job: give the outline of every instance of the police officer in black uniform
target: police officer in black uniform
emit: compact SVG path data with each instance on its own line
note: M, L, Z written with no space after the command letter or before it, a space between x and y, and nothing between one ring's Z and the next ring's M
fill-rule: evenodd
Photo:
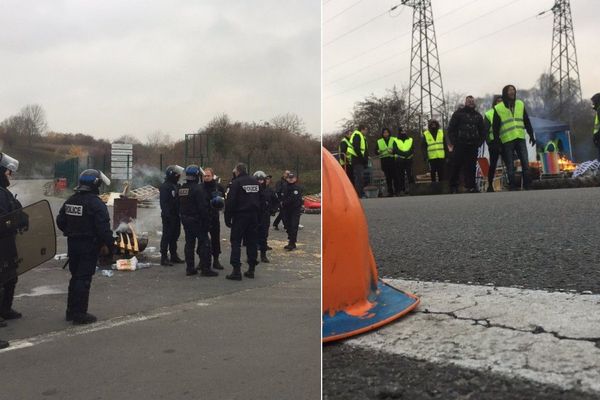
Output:
M284 249L291 251L297 248L296 247L297 237L303 202L302 193L302 188L297 183L297 178L293 172L289 172L287 179L287 184L281 200L281 212L283 213L284 223L288 236L288 245L284 246Z
M226 197L225 214L225 223L227 227L231 228L231 234L230 238L231 246L231 251L230 262L233 267L233 272L225 277L232 280L241 280L241 244L243 239L245 243L249 268L243 275L249 278L254 278L255 267L258 263L257 258L257 239L258 221L260 206L259 182L253 177L248 175L246 165L242 163L236 165L234 170L235 178L232 182Z
M220 212L224 207L225 189L217 181L213 168L207 167L204 168L203 183L205 191L209 197L211 206L209 209L210 225L210 232L209 230L211 244L212 264L212 269L224 270L223 266L219 263L219 255L221 254L220 235Z
M8 320L21 318L21 314L13 309L12 306L17 279L16 272L16 265L15 261L17 257L13 228L0 226L0 277L5 278L10 278L0 288L0 327L6 326L4 319ZM21 204L7 188L10 186L10 176L17 171L20 162L4 153L0 153L0 217L22 208ZM9 345L8 341L0 340L0 349L8 347Z
M180 236L181 224L179 213L179 203L178 194L179 186L178 182L183 171L183 168L177 165L169 165L165 171L165 181L159 186L162 227L162 235L160 245L161 261L161 265L166 266L171 266L175 263L183 263L184 261L177 255L177 242ZM167 254L168 250L171 256L169 261Z
M287 184L287 177L290 172L289 170L285 170L283 175L277 183L275 189L275 193L278 198L280 204L282 198L285 191L285 187ZM273 223L274 230L279 230L279 222L284 222L284 230L285 228L285 222L283 219L283 215L280 211Z
M253 175L258 181L260 188L260 207L258 231L258 248L260 251L260 262L269 263L270 261L267 256L267 250L270 249L267 242L269 231L271 214L276 212L278 205L278 200L273 190L268 186L267 181L269 177L265 172L258 170Z
M200 259L199 266L201 270L201 276L208 277L218 276L218 272L214 271L210 266L210 245L208 234L210 228L209 207L209 200L205 192L203 185L199 184L200 176L203 172L198 165L190 165L185 169L186 181L179 189L180 212L185 234L185 248L186 276L197 275L197 269L195 265L195 255L196 239L198 242L198 252Z
M87 324L95 322L97 318L88 312L89 295L92 278L95 272L99 254L102 246L107 246L110 255L114 250L114 239L110 224L110 219L107 208L99 197L99 188L103 183L110 186L110 180L100 171L93 169L88 169L80 173L79 184L75 189L75 194L68 198L62 206L56 219L57 225L67 238L69 263L71 278L69 283L66 316L66 321L73 321L73 324Z

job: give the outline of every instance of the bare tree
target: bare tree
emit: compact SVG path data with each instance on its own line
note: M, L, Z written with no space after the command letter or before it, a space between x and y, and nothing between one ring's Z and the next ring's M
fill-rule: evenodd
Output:
M31 145L34 137L43 135L47 130L47 123L45 113L41 105L35 104L27 105L21 109L19 116L23 119L22 134L28 138L29 145Z
M171 145L172 141L170 135L166 134L159 130L158 130L146 136L146 143L150 148L157 149L163 147L167 147Z
M304 122L297 114L293 113L287 113L278 115L271 119L270 126L276 129L283 130L299 136L305 134L305 126Z
M123 143L134 144L136 145L141 144L140 140L131 135L123 135L113 141L113 143Z

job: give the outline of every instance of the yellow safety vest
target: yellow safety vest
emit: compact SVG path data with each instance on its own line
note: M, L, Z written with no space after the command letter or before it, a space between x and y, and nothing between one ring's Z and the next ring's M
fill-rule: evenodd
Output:
M597 112L595 117L594 128L593 134L595 134L600 128L600 120L598 116L598 112Z
M505 106L503 102L496 105L494 108L501 120L500 135L500 139L503 144L519 139L525 139L524 112L525 109L524 104L521 100L515 100L514 111L513 112Z
M395 158L393 154L392 155L393 148L394 138L390 137L388 137L388 141L387 145L385 142L385 138L382 138L378 139L377 143L378 149L378 153L381 157L382 158L388 158L392 157Z
M365 156L366 146L366 141L364 136L361 131L355 130L351 136L350 139L350 145L348 148L349 153L353 156L358 156L358 154L354 148L352 144L354 140L355 135L359 135L360 139L360 152L361 156Z
M444 140L444 133L442 129L438 129L435 140L431 133L427 129L423 134L427 144L428 160L441 159L445 159Z
M396 138L396 141L399 151L403 152L407 152L410 151L413 145L413 139L410 137L405 140L401 140L400 138ZM409 156L398 155L400 159L412 159L414 154L410 154Z
M351 149L351 144L348 138L344 137L340 143L338 147L338 152L340 155L339 161L342 166L346 165L347 164L351 164L351 155L349 151L350 147ZM344 153L345 157L342 157L341 144L345 142L347 144L346 148L346 152Z
M493 125L494 113L494 109L492 108L485 112L485 116L489 122L490 125L488 135L489 141L492 142L493 140Z

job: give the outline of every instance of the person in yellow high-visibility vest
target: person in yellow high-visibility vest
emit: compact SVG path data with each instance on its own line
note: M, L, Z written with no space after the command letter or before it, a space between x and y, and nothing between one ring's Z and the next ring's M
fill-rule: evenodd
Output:
M412 165L414 153L414 142L412 137L410 137L404 132L402 127L399 127L399 131L394 146L394 153L396 156L397 174L399 181L399 192L403 192L405 194L410 194L406 183L407 180L409 185L415 182L412 172Z
M499 160L501 156L503 161L506 166L506 163L503 157L502 152L501 144L494 141L493 129L492 126L495 112L493 107L503 101L501 95L494 95L492 107L484 113L484 125L487 133L486 142L488 146L489 154L488 184L487 192L494 192L493 181L495 177L498 160Z
M600 162L600 93L596 93L592 98L593 109L597 112L595 114L593 133L593 142L598 150L598 159Z
M533 147L536 142L534 132L530 121L526 111L524 102L516 98L516 88L512 85L508 85L503 88L502 95L502 102L494 106L493 133L495 143L501 143L505 160L507 165L507 173L509 181L510 190L517 190L517 184L515 178L514 155L515 151L520 161L522 170L522 179L524 189L528 189L530 185L528 151L525 139L527 133L529 136L529 141Z
M445 135L438 121L434 119L428 121L428 129L423 132L423 136L422 145L426 159L429 163L430 167L431 181L434 182L444 180L444 173L446 158L448 152Z
M381 168L385 176L387 187L387 193L388 197L393 197L399 190L397 183L397 173L395 159L396 157L393 152L393 147L395 142L395 138L391 134L388 128L382 128L381 138L377 139L377 153L380 159L381 164Z
M339 155L339 162L342 167L345 171L350 181L353 182L352 158L349 150L352 146L350 140L351 135L352 131L348 129L344 131L344 135L341 141L338 149Z
M367 132L367 126L361 123L352 134L350 139L351 147L348 148L352 159L354 186L359 197L364 198L365 196L363 191L364 183L364 172L368 165L368 144L365 135Z

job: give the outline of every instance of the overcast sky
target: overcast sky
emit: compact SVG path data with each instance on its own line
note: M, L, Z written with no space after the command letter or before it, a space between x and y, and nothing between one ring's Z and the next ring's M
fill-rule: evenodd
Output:
M531 88L541 73L550 69L553 16L551 12L540 18L534 18L459 49L453 49L551 8L555 0L432 0L433 13L438 45L444 90L452 92L472 94L476 96L499 92L505 84L512 83L518 88ZM402 6L390 14L384 12L400 2L399 0L324 0L323 13L324 28L323 35L323 127L325 133L338 131L341 120L349 117L354 103L363 99L371 93L382 96L387 88L408 86L410 60L412 9ZM598 19L600 15L600 0L573 0L571 5L583 95L587 99L600 90L600 55ZM344 34L372 19L372 21L350 33Z
M1 81L0 120L17 113L23 105L37 103L45 108L50 129L61 132L77 132L111 138L130 133L143 141L146 135L159 130L177 139L204 126L218 113L227 113L234 120L259 122L287 112L296 113L304 120L308 131L317 136L320 132L320 0L156 0L148 1L96 0L92 1L62 0L1 0L0 5L0 77Z

